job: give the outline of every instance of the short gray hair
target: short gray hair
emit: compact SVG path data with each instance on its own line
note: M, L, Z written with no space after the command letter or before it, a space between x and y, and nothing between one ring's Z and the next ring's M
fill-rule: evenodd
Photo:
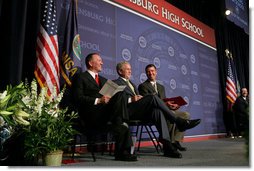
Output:
M120 75L119 71L123 68L123 65L128 64L130 65L130 63L126 61L121 61L123 62L119 62L116 66L116 70L118 74L119 75Z

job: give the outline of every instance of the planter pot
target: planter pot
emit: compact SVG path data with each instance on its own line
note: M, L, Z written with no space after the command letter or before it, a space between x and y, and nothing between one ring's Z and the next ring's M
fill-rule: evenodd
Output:
M44 159L44 162L46 166L61 166L62 160L63 152L62 150L58 150L56 151L52 151L54 152L47 153Z

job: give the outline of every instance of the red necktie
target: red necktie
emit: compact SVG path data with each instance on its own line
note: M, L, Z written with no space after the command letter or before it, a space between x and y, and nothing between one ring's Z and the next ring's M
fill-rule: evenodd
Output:
M95 75L95 80L98 85L100 84L98 74Z

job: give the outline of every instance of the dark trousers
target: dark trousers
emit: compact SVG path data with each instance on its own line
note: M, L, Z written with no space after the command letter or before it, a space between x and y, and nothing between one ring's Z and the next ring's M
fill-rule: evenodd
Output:
M171 141L170 140L169 133L166 120L168 120L174 123L176 122L176 117L172 111L170 111L163 101L156 95L148 95L143 97L143 98L136 102L129 103L128 106L128 111L130 115L130 119L135 120L135 119L140 120L145 120L152 121L155 125L160 135L160 138Z
M129 129L125 126L122 125L123 121L122 116L123 118L122 114L127 112L126 106L127 102L126 100L126 96L124 92L119 92L114 95L110 100L108 104L100 105L96 105L88 106L84 108L82 108L81 113L79 111L80 117L83 121L85 126L90 130L94 130L93 129L101 131L105 131L105 128L109 128L109 131L113 133L115 140L115 155L120 155L124 153L125 151L130 152L130 149L132 145L132 142ZM110 125L107 124L110 122Z
M130 133L129 128L123 125L112 125L111 130L112 131L115 138L115 156L119 156L125 153L129 153L130 151L131 145L132 147L132 142Z

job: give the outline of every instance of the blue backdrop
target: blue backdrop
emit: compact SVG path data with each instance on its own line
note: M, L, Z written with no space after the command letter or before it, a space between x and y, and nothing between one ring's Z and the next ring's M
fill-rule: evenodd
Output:
M132 81L137 85L146 80L144 69L147 64L152 63L156 65L158 69L158 81L165 86L168 97L177 96L182 96L189 103L180 109L191 113L191 118L202 118L201 124L195 128L187 131L185 135L197 135L221 133L225 131L223 120L223 114L221 94L220 90L217 54L216 50L187 37L172 30L164 27L151 21L114 6L102 1L86 0L79 0L78 9L78 27L81 38L81 42L82 56L81 60L82 64L82 70L86 70L84 59L87 54L92 52L96 52L100 53L104 63L102 73L106 78L113 79L117 78L115 67L118 62L124 60L130 62L132 66ZM59 40L61 41L64 34L61 31L61 25L65 19L69 0L62 0L58 2Z

